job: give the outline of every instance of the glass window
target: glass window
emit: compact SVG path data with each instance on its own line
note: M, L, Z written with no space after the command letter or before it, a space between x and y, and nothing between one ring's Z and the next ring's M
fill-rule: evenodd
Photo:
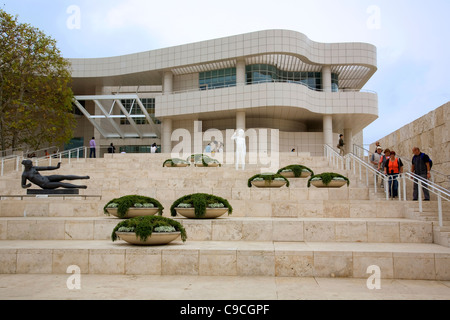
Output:
M228 69L223 69L204 72L199 73L199 89L204 90L218 88L234 86L236 85L236 68L226 68Z
M143 115L142 111L136 100L132 99L125 100L121 100L124 107L130 115ZM143 105L146 109L150 116L153 120L155 124L160 124L161 122L155 118L155 98L144 98L140 99ZM142 118L135 118L134 120L137 125L143 125L148 124L148 120L144 117ZM126 119L121 119L120 124L123 125L128 125L131 123Z
M338 74L332 73L332 92L338 92L339 90L339 85Z
M132 153L151 153L151 146L120 146L119 148L119 152ZM157 146L158 150L157 152L160 153L161 151L161 146Z
M296 83L303 84L314 90L322 90L322 76L321 72L303 72L285 71L277 69L275 66L270 65L258 64L246 66L246 72L247 84L252 84L268 82L281 82ZM333 74L335 78L335 88L338 84L337 79L337 74Z

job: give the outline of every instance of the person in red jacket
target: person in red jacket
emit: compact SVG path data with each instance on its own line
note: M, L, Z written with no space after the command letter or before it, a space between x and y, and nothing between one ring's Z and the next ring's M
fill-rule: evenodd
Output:
M389 193L390 198L394 198L398 197L398 178L401 173L403 173L403 164L401 160L402 159L396 158L396 154L395 151L391 151L390 154L390 158L386 161L384 171L385 169L385 174L388 175Z

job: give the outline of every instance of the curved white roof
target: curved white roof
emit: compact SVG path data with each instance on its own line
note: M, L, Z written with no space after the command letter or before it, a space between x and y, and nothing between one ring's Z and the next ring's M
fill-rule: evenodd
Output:
M302 33L286 30L267 30L161 49L115 57L86 59L70 59L72 66L72 75L74 82L74 92L91 93L95 86L121 86L162 85L162 71L172 71L174 75L178 75L232 67L240 60L245 60L246 64L271 64L284 71L320 71L323 65L330 65L333 72L339 75L339 88L354 89L361 89L368 80L377 71L377 56L376 47L370 44L362 43L320 43L311 40Z

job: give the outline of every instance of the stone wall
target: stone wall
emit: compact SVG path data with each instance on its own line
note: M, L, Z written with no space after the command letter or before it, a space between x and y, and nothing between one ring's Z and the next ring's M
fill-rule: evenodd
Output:
M447 103L385 137L378 140L383 148L388 148L396 151L396 154L405 159L412 160L412 148L416 146L420 148L422 152L428 154L431 158L433 162L433 169L442 173L448 176L450 175L450 102ZM375 150L375 141L370 145L370 151Z

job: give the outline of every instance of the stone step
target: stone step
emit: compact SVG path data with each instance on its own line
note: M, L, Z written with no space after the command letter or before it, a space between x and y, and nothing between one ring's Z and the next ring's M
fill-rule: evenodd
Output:
M272 193L273 198L265 198L265 193L258 193L259 198L245 189L245 192L233 194L229 202L233 208L232 217L249 217L312 218L405 218L406 208L403 202L378 200L327 200L315 199L303 200L299 197L294 197L284 200L281 196L277 198L276 193ZM16 199L0 200L0 217L75 217L79 218L86 217L104 217L103 208L112 198L97 200L75 200L67 199L62 201L56 198L26 198L22 200ZM175 194L172 189L171 200L162 200L156 196L164 208L163 215L170 216L170 208L174 201L186 193ZM157 190L157 195L166 192L170 194L171 190Z
M248 180L251 176L240 177L228 178L225 175L219 176L205 174L199 175L194 174L181 178L174 172L163 178L155 174L152 178L142 179L131 178L125 174L115 178L111 176L99 178L91 178L91 180L83 180L82 184L87 184L88 190L80 190L80 195L101 195L104 197L117 197L121 195L130 194L153 193L152 197L156 197L159 190L163 190L160 195L165 196L182 193L186 194L200 192L210 193L219 192L225 195L226 198L231 198L233 191L239 189L243 192L264 193L269 193L284 194L284 199L289 198L289 191L297 194L301 199L305 199L304 193L312 195L308 198L316 199L315 194L323 195L327 199L329 195L330 198L349 199L370 199L371 191L367 186L351 181L349 187L345 186L339 189L319 189L313 186L307 187L308 179L289 179L290 187L284 187L277 189L268 189L252 187L248 188ZM26 191L20 187L20 179L14 180L4 179L0 181L0 195L25 195ZM144 176L136 174L135 176L142 178ZM166 189L170 189L169 193Z
M440 245L447 247L450 247L450 227L446 226L442 227L433 227L433 242Z
M64 165L90 165L94 166L99 164L108 165L120 164L133 162L134 163L146 163L147 165L158 166L162 166L163 162L168 159L173 158L173 154L135 154L130 153L126 154L105 154L103 158L71 158L70 160L67 158L58 159L60 158L39 159L37 166L43 166L54 165L60 162ZM325 157L317 156L313 156L305 154L293 155L289 153L279 153L278 157L270 155L266 158L266 157L262 160L269 160L280 165L299 164L320 162L328 165L328 161ZM252 152L248 152L246 159L246 167L257 166L262 167L266 165L261 162L262 156L257 153ZM218 154L214 155L207 155L216 159L224 165L234 166L235 157L231 154ZM188 158L177 155L176 158L181 158L185 160ZM36 165L36 160L33 160L33 164Z
M375 266L379 267L381 279L440 280L450 281L450 249L436 244L369 243L292 242L188 241L184 243L175 241L166 246L144 247L133 246L121 241L114 243L110 241L45 241L0 241L0 274L66 274L68 266L77 265L83 274L162 275L239 276L318 277L367 278L374 272L368 267Z
M121 167L120 169L96 168L91 169L87 168L66 168L55 171L59 174L72 175L89 175L92 179L83 182L90 183L107 179L111 179L115 178L133 180L165 180L169 179L186 180L207 180L212 182L219 180L242 180L246 182L251 176L265 172L269 172L259 169L247 169L244 171L240 170L238 171L231 167L213 168L195 167L177 168L150 168L146 167L134 169L132 168ZM21 179L22 171L15 174L2 177L0 179L2 187L9 187L14 186L21 187ZM348 177L355 185L360 177L344 170L333 170L328 167L312 167L311 169L316 173L328 172L332 171ZM305 181L309 179L288 179L292 181L298 180ZM49 175L52 173L42 174Z
M317 172L337 172L349 177L351 181L350 188L332 189L306 188L307 179L290 179L291 188L271 189L247 188L247 181L251 176L266 171L258 164L247 165L245 171L236 171L233 164L225 164L219 168L163 168L162 163L171 156L164 154L117 154L98 159L63 160L61 174L91 175L87 190L80 190L81 195L100 195L101 199L79 198L55 199L5 198L0 201L0 273L32 273L65 274L69 265L79 265L83 273L95 274L218 275L309 276L368 277L367 270L368 265L380 265L383 278L402 279L437 279L450 280L450 248L432 243L437 240L448 243L447 231L435 229L436 223L422 219L407 219L414 205L407 202L386 201L381 188L375 193L372 185L368 186L359 181L359 173L330 167L326 159L305 154L298 155L287 153L279 156L279 168L291 164L303 164ZM140 194L158 199L165 207L164 216L170 217L170 206L178 197L197 192L210 193L228 199L234 209L233 215L213 220L192 220L176 217L186 228L189 239L185 244L178 240L166 246L148 247L135 247L121 241L114 243L110 240L111 231L122 220L103 215L103 207L110 199L130 194ZM26 194L20 186L21 172L17 171L0 178L0 194ZM431 203L423 205L432 211ZM56 165L58 159L52 159L52 165Z
M0 200L0 217L100 217L104 216L103 212L103 208L106 202L97 198L85 200L81 198L71 198L63 200L59 198L25 198L22 200L19 198L4 198L5 200Z
M196 241L270 241L353 242L413 243L433 243L432 230L433 224L429 222L404 219L373 218L369 219L353 218L297 218L293 219L285 218L222 218L210 220L198 219L174 218L185 227L189 240ZM0 218L0 240L107 240L111 238L111 234L116 225L123 220L115 218Z

